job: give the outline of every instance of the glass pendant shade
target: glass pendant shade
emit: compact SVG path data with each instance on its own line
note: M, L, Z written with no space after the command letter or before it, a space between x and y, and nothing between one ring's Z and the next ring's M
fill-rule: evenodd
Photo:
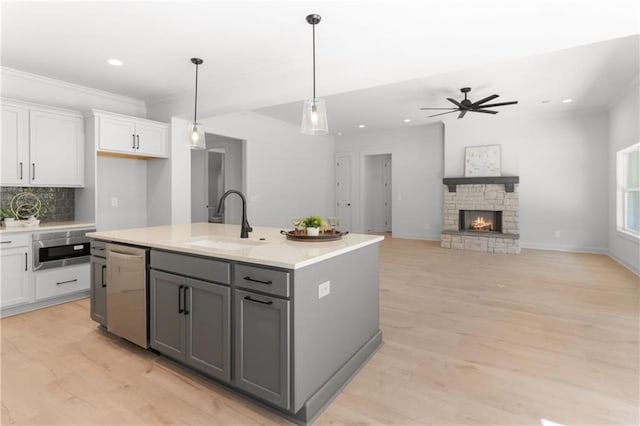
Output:
M187 145L192 149L205 149L206 146L205 141L205 134L203 126L199 123L189 123L188 130L187 141Z
M311 99L305 100L303 107L303 111L301 129L301 133L309 135L324 135L328 134L328 123L326 111L326 105L324 99L315 98Z

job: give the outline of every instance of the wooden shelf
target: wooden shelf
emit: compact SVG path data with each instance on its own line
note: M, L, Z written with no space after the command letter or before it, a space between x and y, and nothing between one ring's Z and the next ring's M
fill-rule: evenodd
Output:
M456 192L457 185L489 184L505 184L505 192L514 192L514 185L519 183L519 176L495 176L493 177L465 177L443 178L443 184L447 185L449 192Z

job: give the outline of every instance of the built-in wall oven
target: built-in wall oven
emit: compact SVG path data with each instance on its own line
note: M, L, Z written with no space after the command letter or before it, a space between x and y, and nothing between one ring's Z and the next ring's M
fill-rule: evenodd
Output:
M84 235L88 232L94 232L96 229L76 229L64 231L46 232L32 233L33 262L33 267L34 271L71 265L86 263L90 261L90 239Z

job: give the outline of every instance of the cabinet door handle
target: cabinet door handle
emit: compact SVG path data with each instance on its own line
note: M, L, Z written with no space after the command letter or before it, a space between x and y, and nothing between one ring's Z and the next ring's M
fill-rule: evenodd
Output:
M139 149L139 135L136 135L136 149L140 150Z
M102 265L102 272L101 270L102 276L102 281L101 286L102 288L106 288L107 285L106 280L105 274L106 266L104 265Z
M32 180L35 180L35 163L32 163Z
M56 285L60 285L65 284L73 283L78 281L78 279L74 279L65 281L59 282L57 282Z
M273 304L273 301L263 301L251 298L251 296L246 296L244 299L248 301L254 302L262 304L269 305Z
M185 286L184 289L183 301L184 307L184 313L185 315L189 315L189 311L187 308L187 292L190 288L189 286Z
M135 134L132 134L132 149L136 150L135 149L135 142L136 144L135 138Z
M251 278L250 276L245 276L243 279L247 281L263 284L267 285L271 285L272 283L272 281L271 280L265 281Z
M25 251L25 271L28 271L28 255Z
M0 244L8 244L12 243L12 240L9 240L5 241L0 241Z
M19 162L20 174L20 175L19 179L22 180L23 178L23 162Z
M182 307L182 291L184 287L184 285L180 285L178 291L178 313L180 314L184 313L184 309Z

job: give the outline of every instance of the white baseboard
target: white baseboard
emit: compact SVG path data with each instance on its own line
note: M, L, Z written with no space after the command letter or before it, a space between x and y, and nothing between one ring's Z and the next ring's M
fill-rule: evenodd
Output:
M637 266L632 265L623 260L609 252L605 253L612 259L621 265L635 274L639 276L640 276L640 268Z
M566 245L551 245L532 243L524 243L520 240L520 248L544 250L579 253L602 254L608 254L608 250L606 248L594 247L587 247Z
M440 241L440 234L433 236L435 235L424 235L410 234L398 233L392 232L392 238L407 239L425 240L434 241Z

